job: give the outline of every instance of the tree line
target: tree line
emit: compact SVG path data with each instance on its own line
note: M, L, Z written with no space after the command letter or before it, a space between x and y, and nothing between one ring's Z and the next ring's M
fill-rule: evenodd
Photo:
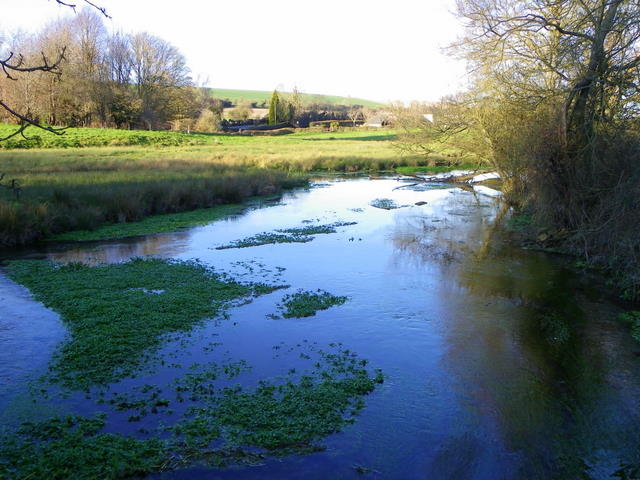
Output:
M51 22L35 35L19 33L2 38L1 46L3 58L13 57L15 64L32 65L55 64L55 68L32 71L14 71L0 79L0 98L15 111L42 124L72 126L113 126L123 128L168 128L170 122L189 117L197 117L210 106L194 86L185 58L176 47L163 39L144 32L131 34L109 33L104 23L104 15L88 7L71 17ZM10 122L17 118L4 110L0 115L1 120Z

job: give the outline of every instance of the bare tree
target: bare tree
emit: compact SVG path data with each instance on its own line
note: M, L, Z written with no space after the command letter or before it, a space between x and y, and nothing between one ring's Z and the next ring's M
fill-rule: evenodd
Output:
M347 114L349 119L352 123L354 127L356 126L356 122L363 119L364 117L361 107L355 105L350 107Z
M250 119L253 113L252 106L252 102L246 101L241 103L234 108L228 110L229 119L236 121L241 121Z
M531 105L552 99L562 101L564 106L563 119L568 147L575 154L585 152L597 132L598 124L618 119L629 108L635 108L639 88L638 71L640 64L640 9L637 1L621 0L540 0L507 2L500 0L458 0L458 12L467 20L468 34L458 46L484 76L493 79L501 90L518 99L528 98Z
M466 22L466 34L456 46L472 67L476 77L475 103L477 119L489 142L493 161L502 171L507 182L507 195L519 208L526 208L539 226L553 233L562 244L583 255L585 259L605 263L631 296L640 296L640 238L637 227L640 223L640 173L637 168L640 151L639 129L640 79L640 4L635 0L458 0L458 12Z
M190 100L185 97L192 93L190 89L192 82L184 56L179 52L177 48L160 38L146 33L138 33L131 37L133 82L136 88L136 92L142 103L142 119L147 128L163 123L170 119L176 110L180 110L183 103Z
M490 161L492 152L488 147L486 136L479 121L480 111L473 94L465 93L445 97L436 103L412 102L408 107L401 103L392 104L391 109L398 134L394 146L403 153L424 156L430 165L449 165L462 162L486 163Z
M66 48L62 47L56 55L52 57L46 54L42 50L40 60L32 63L26 61L24 55L13 51L6 52L0 60L0 67L8 80L17 81L17 76L21 74L27 74L37 72L42 72L58 76L60 75L60 66L65 58ZM3 141L13 137L19 134L24 136L24 132L28 127L33 126L61 136L65 129L42 125L39 121L31 117L28 112L21 113L9 105L2 99L0 99L0 107L19 122L19 127L16 131L0 140ZM109 18L106 9L88 0L82 2L96 9L103 15ZM77 4L71 3L61 0L54 0L58 4L76 10Z
M108 14L105 8L89 0L82 0L82 3L90 6L94 8L107 18L112 18ZM66 1L60 0L54 0L57 4L71 8L75 12L78 5L75 3L70 3Z

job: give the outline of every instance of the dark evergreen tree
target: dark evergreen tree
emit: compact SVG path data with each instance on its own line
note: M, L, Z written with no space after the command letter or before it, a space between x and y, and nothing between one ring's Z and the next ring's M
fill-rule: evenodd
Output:
M269 125L273 125L282 120L279 118L280 110L280 101L279 96L277 90L274 90L270 101L268 117L268 121Z

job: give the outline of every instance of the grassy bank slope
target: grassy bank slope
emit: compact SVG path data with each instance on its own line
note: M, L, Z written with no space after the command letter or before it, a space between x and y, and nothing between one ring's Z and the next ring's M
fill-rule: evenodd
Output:
M236 104L246 101L260 103L264 102L268 103L272 95L272 91L249 90L225 89L214 88L209 90L210 95L215 98L223 99L227 99ZM300 93L303 102L316 103L324 103L334 105L358 105L376 108L384 106L382 103L363 99L350 97L316 94Z
M245 169L214 165L198 167L186 162L181 166L173 164L170 168L154 167L151 162L143 165L139 169L114 166L112 170L88 170L56 171L52 165L45 165L41 170L19 177L24 187L20 201L11 198L9 189L0 193L4 198L0 203L0 245L8 246L32 243L55 234L76 230L92 230L104 224L137 221L151 215L188 211L222 204L237 203L248 197L276 193L285 188L301 185L304 181L302 177L272 170L258 169Z

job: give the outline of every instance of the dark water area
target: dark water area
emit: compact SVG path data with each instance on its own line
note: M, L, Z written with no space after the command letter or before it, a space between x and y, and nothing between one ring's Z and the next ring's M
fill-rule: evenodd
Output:
M365 398L366 405L352 426L324 439L325 452L267 460L258 466L215 469L198 466L154 476L163 479L334 479L367 478L394 479L538 479L609 478L626 464L640 464L640 347L616 319L619 309L551 256L514 247L497 226L504 214L498 199L450 186L432 185L399 189L396 179L341 178L318 181L314 188L288 193L279 204L188 231L117 241L52 247L46 250L17 252L15 256L109 264L148 255L185 260L197 259L239 279L291 285L230 310L228 318L208 321L187 338L168 341L162 351L180 365L242 359L253 369L229 383L255 384L262 378L278 376L302 362L288 347L340 343L385 372L385 383ZM0 279L0 420L4 423L34 414L26 405L27 381L41 375L58 342L64 338L64 329L58 317L30 299L24 290L4 278ZM333 222L358 222L308 242L219 250L215 247L265 231ZM298 289L321 290L350 297L346 303L308 318L272 319L283 296ZM139 427L151 428L160 421L171 423L182 413L177 411L150 416L132 425L124 412L110 412L109 431L135 435ZM109 387L113 393L145 384L166 385L187 369L160 367ZM54 408L84 414L107 408L75 393ZM403 208L384 210L369 205L375 198L390 198ZM43 400L43 410L55 407Z

